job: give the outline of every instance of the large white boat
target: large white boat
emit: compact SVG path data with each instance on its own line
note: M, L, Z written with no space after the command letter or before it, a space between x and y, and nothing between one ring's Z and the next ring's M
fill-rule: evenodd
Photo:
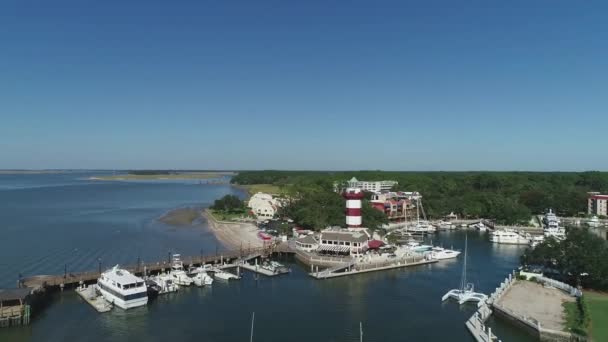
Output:
M193 282L192 278L189 277L184 269L180 254L174 254L172 260L172 264L170 273L169 273L174 283L181 286L190 286Z
M490 241L494 243L505 244L526 244L526 245L530 243L530 238L512 230L506 229L504 230L497 230L493 231L490 235Z
M433 247L431 251L431 257L438 260L449 259L458 257L458 255L462 252L454 250L448 249L447 249L440 247Z
M544 220L545 225L544 234L547 237L551 236L559 240L565 238L565 230L559 226L560 221L550 208L548 213L545 215Z
M128 309L140 306L146 305L148 301L147 288L143 279L136 276L116 265L111 269L103 272L97 282L97 290L101 293L105 300L122 309Z

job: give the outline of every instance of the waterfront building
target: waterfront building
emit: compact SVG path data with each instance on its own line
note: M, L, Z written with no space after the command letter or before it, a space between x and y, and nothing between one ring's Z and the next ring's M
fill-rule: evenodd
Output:
M295 241L296 249L302 250L308 252L312 252L317 250L319 246L318 242L313 235L308 235L298 239Z
M408 211L412 211L416 208L415 201L422 197L418 192L377 192L371 195L370 205L376 209L384 213L388 218L390 223L401 222L405 221L407 217L413 215L408 215Z
M255 215L259 220L265 220L273 218L277 211L280 206L280 202L271 195L269 194L258 192L251 197L248 202L248 206L251 210L251 213Z
M597 192L589 192L588 203L588 214L592 215L603 216L608 216L608 195L604 195Z
M356 229L329 229L325 230L320 233L317 251L321 253L348 255L358 255L363 253L369 249L368 243L371 239L371 234L364 228L360 228Z
M347 182L349 188L356 188L360 189L364 191L373 192L389 191L393 186L398 184L398 182L390 180L376 181L359 181L354 177Z

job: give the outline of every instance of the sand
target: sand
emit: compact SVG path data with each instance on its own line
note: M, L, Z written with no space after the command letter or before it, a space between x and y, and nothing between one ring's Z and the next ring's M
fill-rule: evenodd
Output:
M263 247L263 242L258 236L258 229L254 223L246 222L232 222L218 221L204 209L203 216L207 218L210 230L222 245L228 249L235 250L242 248L248 248Z

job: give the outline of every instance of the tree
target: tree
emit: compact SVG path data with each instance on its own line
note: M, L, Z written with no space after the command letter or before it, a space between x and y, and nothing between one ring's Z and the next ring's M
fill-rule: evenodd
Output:
M379 228L383 225L388 223L388 219L386 214L372 207L368 200L363 200L362 203L361 213L362 213L362 226L368 228L373 231Z
M238 197L234 195L227 195L223 197L214 201L214 204L210 208L214 210L222 211L227 212L231 212L242 211L244 208L244 202Z

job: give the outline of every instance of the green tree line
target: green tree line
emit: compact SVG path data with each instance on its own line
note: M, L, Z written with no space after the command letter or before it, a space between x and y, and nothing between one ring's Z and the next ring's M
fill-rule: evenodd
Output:
M423 196L424 205L427 215L433 218L439 218L453 211L462 217L475 218L482 217L496 219L498 223L513 224L527 222L532 214L541 214L551 207L560 216L574 216L585 213L587 209L587 191L608 192L608 173L595 171L583 172L403 172L377 171L284 171L268 170L266 171L244 171L232 178L232 182L238 184L273 184L286 188L293 194L303 193L310 190L332 192L334 182L341 183L354 177L360 180L372 181L381 180L394 180L400 182L392 190L419 191Z

